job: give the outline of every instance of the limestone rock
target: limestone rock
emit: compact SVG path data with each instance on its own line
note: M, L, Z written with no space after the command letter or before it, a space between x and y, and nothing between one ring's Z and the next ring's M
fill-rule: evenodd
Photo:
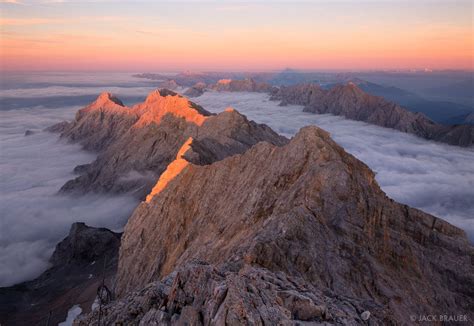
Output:
M159 84L159 88L163 88L171 90L176 90L179 86L179 85L174 79L171 79L164 81Z
M327 113L343 116L352 120L362 121L384 127L391 128L404 132L414 134L423 138L460 146L470 146L474 144L474 126L446 126L435 123L421 113L413 113L392 102L387 101L381 97L370 95L361 90L356 84L351 82L345 85L338 85L328 90L323 89L317 84L302 84L280 88L278 92L273 93L270 99L281 101L281 105L292 104L305 106L304 111L322 114Z
M232 270L228 265L212 266L202 262L191 262L180 268L160 282L152 282L139 291L131 293L104 308L103 319L106 324L143 325L271 325L332 324L357 325L363 322L358 313L369 307L377 311L381 310L381 306L376 307L360 299L334 295L327 291L323 292L299 277L292 277L280 272L272 272L267 269L247 266L238 272ZM98 311L96 310L89 315L80 316L73 325L97 325ZM373 319L381 324L384 320Z
M281 272L292 277L297 277L312 285L321 293L329 292L331 297L358 298L366 303L366 307L349 316L354 319L366 310L371 312L370 320L386 321L394 324L410 322L407 318L411 315L436 313L440 311L453 315L471 312L474 304L474 249L468 242L463 231L433 216L397 203L386 196L375 181L373 172L364 164L346 152L332 140L326 132L315 127L305 127L288 144L281 147L263 142L254 146L242 154L232 156L208 165L187 164L163 189L149 200L139 205L126 225L120 249L119 267L117 276L118 292L121 297L144 288L148 283L158 281L195 260L205 261L213 266L228 264L234 272L241 273L249 268L262 268L271 273ZM315 320L326 314L321 300L309 301L296 293L292 298L282 298L293 313L294 318ZM274 303L268 302L266 308L274 310ZM264 319L263 310L258 313ZM190 289L186 294L195 293Z
M56 133L61 133L69 127L70 123L71 122L65 121L63 121L58 123L44 129L46 131Z
M66 319L67 311L74 305L79 304L83 312L87 313L91 310L91 306L96 296L98 286L102 283L104 275L106 284L111 289L117 266L118 251L121 235L104 228L95 228L87 226L83 223L73 223L68 236L58 244L51 258L51 267L34 280L25 282L9 287L0 288L0 324L5 325L46 325L50 311L52 312L50 324L55 325Z
M197 83L185 91L183 94L184 95L188 97L198 97L202 95L205 92L207 85L201 82L202 83Z
M187 139L193 137L193 150L203 152L196 164L207 164L237 153L241 153L260 141L267 141L279 145L286 143L286 139L280 136L267 127L247 120L244 116L233 110L216 115L212 115L203 108L174 92L162 89L151 92L145 101L130 108L123 106L119 100L107 93L102 94L95 102L78 112L75 119L63 132L61 136L80 143L87 149L100 152L97 159L83 168L77 169L84 173L67 183L60 189L64 192L74 192L85 193L90 191L109 192L124 192L133 191L143 199L149 192L161 174L175 158L179 150Z

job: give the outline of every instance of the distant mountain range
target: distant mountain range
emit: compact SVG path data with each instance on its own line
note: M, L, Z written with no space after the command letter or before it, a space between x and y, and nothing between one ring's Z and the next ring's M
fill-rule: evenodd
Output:
M182 144L188 139L193 138L193 147L197 150L201 148L207 150L196 160L191 157L187 159L196 164L207 164L233 154L241 153L257 142L264 141L276 144L286 143L286 139L267 127L248 120L235 110L227 110L216 115L211 113L184 97L170 90L162 89L151 92L144 102L128 107L110 93L103 93L92 103L78 112L74 121L53 126L48 130L60 132L63 138L78 142L86 149L101 152L95 161L78 169L80 175L63 186L61 191L66 193L109 192L113 193L133 191L142 199L150 192L157 178L176 157L179 150L178 144Z
M255 123L231 108L216 115L172 91L162 89L151 92L144 102L128 107L112 94L103 93L93 103L78 111L75 120L50 127L66 139L98 152L96 162L78 169L82 175L62 189L70 191L111 193L145 188L143 199L129 219L122 235L76 223L68 236L58 245L51 260L53 267L35 280L0 290L0 322L21 325L42 325L49 310L66 313L65 302L90 304L97 295L98 265L108 257L105 271L108 285L115 279L114 296L104 309L87 310L75 320L75 325L97 325L99 317L104 325L386 325L411 324L410 317L435 312L455 316L469 312L474 303L473 249L463 231L436 217L393 201L379 188L374 172L332 140L329 134L315 126L303 127L291 140L280 136L267 126ZM334 109L326 99L333 99L337 105L351 113L355 103L385 105L398 122L414 114L389 105L381 98L368 95L354 85L337 86L328 91L311 84L290 92L286 87L280 93L287 100L309 101L310 107ZM368 112L360 110L358 118Z
M197 73L184 72L175 75L145 74L134 75L137 77L160 81L159 87L174 89L178 86L191 87L186 95L191 97L200 96L207 88L222 91L256 91L249 85L243 85L245 80L269 86L258 86L259 91L272 86L290 86L302 83L315 83L320 85L324 88L330 88L337 85L352 82L367 93L385 98L402 106L410 111L422 113L435 122L446 125L465 124L467 115L474 112L474 91L472 78L463 81L425 90L421 96L419 92L411 92L399 87L385 85L368 81L362 78L357 77L358 73L303 72L289 68L277 73L243 73L221 72ZM218 85L220 80L230 80L232 85ZM361 75L371 78L371 74L366 73Z
M441 86L433 87L425 89L422 93L433 98L438 98L441 96L446 99L446 97L458 100L460 99L474 106L474 78L472 75L471 77L463 81L456 82Z
M438 124L434 122L421 113L414 113L392 102L386 100L382 97L368 94L352 81L344 85L338 84L327 89L317 84L300 84L292 86L282 87L271 95L271 99L281 101L281 105L294 104L305 106L303 111L317 113L328 113L343 116L349 119L366 122L384 127L392 128L404 132L414 134L423 138L461 146L470 146L474 144L474 126L468 125L456 125L450 126Z
M466 116L474 111L474 109L469 106L452 102L428 100L414 93L392 86L385 86L370 82L356 78L343 83L331 83L322 85L325 88L329 88L336 85L351 82L355 84L361 89L367 93L374 95L383 97L388 100L399 104L410 111L422 113L437 123L450 125L451 124L463 124Z

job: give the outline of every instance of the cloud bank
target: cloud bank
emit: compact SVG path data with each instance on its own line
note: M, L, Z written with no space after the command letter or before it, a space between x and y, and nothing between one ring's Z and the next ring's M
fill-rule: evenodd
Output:
M80 220L92 226L106 227L115 230L121 230L137 203L131 196L100 196L95 194L76 198L57 194L58 189L68 180L74 177L72 170L76 165L91 162L95 156L80 149L78 145L67 144L59 140L57 135L44 132L41 129L63 119L72 118L78 107L72 107L61 110L38 107L21 110L0 111L0 267L0 286L8 286L35 277L48 267L48 260L57 242L66 236L72 223ZM35 131L31 136L23 136L26 129Z
M4 89L0 91L0 98L35 98L53 96L57 97L60 96L70 96L93 95L97 95L105 91L121 96L135 96L149 93L157 87L119 87L115 86L111 87L100 86L92 87L88 86L80 87L50 86L49 87L27 88Z
M1 106L0 113L0 258L0 286L7 286L35 277L48 267L48 260L56 243L66 236L72 222L82 221L93 226L101 226L120 231L138 202L130 196L104 196L92 195L76 198L57 195L57 191L65 182L73 177L72 170L76 165L90 162L95 158L93 154L81 150L79 146L59 141L57 135L41 132L43 128L62 120L72 119L80 106L70 106L84 103L80 96L96 94L108 89L119 96L143 97L147 96L149 84L145 86L128 74L77 74L55 73L51 74L15 75L8 79L9 84L2 84L0 100L16 104L12 107ZM474 242L474 149L465 149L427 141L407 134L329 115L316 115L302 112L302 108L298 106L279 107L277 102L270 102L266 94L248 93L222 93L208 92L194 100L211 112L220 112L230 105L255 121L267 124L279 133L291 137L303 126L314 124L330 132L333 138L348 151L363 161L377 173L376 177L383 190L394 199L442 218L466 230ZM53 109L52 99L58 95L61 99ZM25 137L24 133L28 129L33 130L35 134ZM19 96L31 97L18 102ZM131 174L123 177L137 177Z
M208 92L194 100L211 112L219 112L230 105L251 119L268 125L281 134L291 137L302 127L308 125L316 125L330 132L334 140L376 172L376 178L382 189L395 200L442 218L467 231L470 241L474 241L474 148L466 149L433 142L393 130L330 115L318 115L302 112L302 106L278 106L278 102L269 101L267 95L252 93L226 93Z

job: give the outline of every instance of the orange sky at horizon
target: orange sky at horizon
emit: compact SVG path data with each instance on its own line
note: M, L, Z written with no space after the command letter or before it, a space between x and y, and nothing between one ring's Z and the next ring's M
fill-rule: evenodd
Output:
M116 5L113 10L106 10L108 3L95 4L96 8L77 15L71 14L80 4L65 4L29 5L30 13L19 10L17 5L5 4L0 18L1 38L1 70L119 70L124 71L155 70L271 70L289 67L301 69L457 69L473 69L473 40L472 11L466 13L461 6L455 7L443 17L442 13L434 12L431 21L429 15L420 18L413 12L402 21L399 16L407 13L403 9L393 12L383 6L372 5L372 12L354 11L353 15L349 15L338 7L318 21L313 21L323 10L302 3L301 13L295 6L269 9L256 6L246 6L237 9L217 10L215 6L186 5L182 13L176 13L172 4L161 5L156 18L130 10L124 5ZM194 9L203 12L197 17L192 15ZM168 10L166 15L160 19L160 13ZM375 19L371 18L377 15L386 15Z

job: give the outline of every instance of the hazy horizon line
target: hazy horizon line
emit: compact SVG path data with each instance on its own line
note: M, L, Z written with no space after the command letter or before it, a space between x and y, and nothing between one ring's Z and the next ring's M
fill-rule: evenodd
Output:
M369 69L323 68L297 68L285 67L287 68L263 69L191 69L187 68L167 69L158 69L146 70L138 69L134 70L126 69L93 69L89 70L85 69L26 69L22 70L14 69L0 69L0 72L11 73L86 73L99 72L110 73L114 72L119 73L148 73L152 74L169 73L181 73L185 72L194 73L275 73L288 71L298 73L338 73L342 72L351 73L371 72L414 73L428 73L451 72L459 72L474 73L474 68L450 68L438 69L416 68L407 68L403 69L395 68L388 68L384 69L378 68Z

